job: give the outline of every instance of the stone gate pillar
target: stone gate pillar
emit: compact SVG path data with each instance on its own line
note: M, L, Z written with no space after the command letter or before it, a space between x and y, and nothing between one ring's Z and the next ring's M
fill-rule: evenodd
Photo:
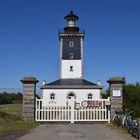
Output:
M114 77L110 78L107 82L109 83L110 94L111 106L111 119L112 117L113 116L114 116L116 108L117 109L122 110L123 108L123 86L125 82L125 78L121 77Z
M25 120L34 120L35 116L35 99L36 87L36 83L38 83L38 80L34 77L24 77L23 80L20 81L23 83L23 100L22 111L22 115Z

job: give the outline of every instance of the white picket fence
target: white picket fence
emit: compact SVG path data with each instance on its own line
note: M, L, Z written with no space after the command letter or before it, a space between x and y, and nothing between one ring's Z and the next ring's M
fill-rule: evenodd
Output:
M42 103L42 99L36 99L36 108L35 117L36 121L56 122L60 121L71 122L71 123L78 122L85 122L90 121L88 122L95 121L105 121L109 123L110 123L110 112L108 108L108 106L110 103L109 97L108 99L100 99L101 106L97 108L84 108L80 107L79 109L75 109L75 105L74 100L75 99L71 100L70 105L66 106L43 106Z

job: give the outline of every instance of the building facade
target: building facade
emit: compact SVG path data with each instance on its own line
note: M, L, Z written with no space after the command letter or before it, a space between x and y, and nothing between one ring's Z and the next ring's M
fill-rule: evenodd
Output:
M51 83L45 84L44 85L40 87L42 95L43 103L43 105L52 106L52 105L57 106L63 106L67 105L69 100L71 100L71 98L74 98L75 102L80 104L80 106L82 102L86 100L94 100L100 99L100 96L102 88L100 85L91 82L84 79L83 76L84 76L83 69L84 66L83 61L83 52L84 36L84 32L80 31L80 29L78 26L77 22L79 18L78 16L73 13L73 11L72 11L66 16L65 17L65 26L63 31L59 32L60 50L60 79L57 80Z

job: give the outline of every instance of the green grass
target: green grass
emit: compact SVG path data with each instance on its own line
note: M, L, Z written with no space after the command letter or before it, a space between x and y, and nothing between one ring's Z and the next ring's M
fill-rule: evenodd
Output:
M21 115L22 109L22 104L8 104L4 105L0 105L0 110L1 112L5 112L10 114L14 114Z
M0 134L3 134L9 132L14 132L12 133L17 132L26 132L31 129L37 126L37 123L33 121L25 121L21 118L22 106L21 104L9 104L7 105L0 105Z

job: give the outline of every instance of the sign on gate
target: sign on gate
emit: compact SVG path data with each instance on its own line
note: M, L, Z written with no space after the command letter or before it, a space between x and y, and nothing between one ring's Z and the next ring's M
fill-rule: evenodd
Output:
M110 122L110 111L107 106L110 105L110 99L101 99L97 101L98 100L88 101L83 101L81 105L83 106L78 106L78 109L74 108L74 104L75 104L74 98L70 100L69 99L69 104L66 106L43 106L42 101L44 100L40 99L37 99L36 97L36 103L35 120L38 121L55 122L62 121L74 123L74 122L79 121L77 122L84 121L105 121Z
M92 100L94 101L90 100L86 101L86 100L82 102L81 105L83 108L94 108L102 106L101 105L101 101Z

